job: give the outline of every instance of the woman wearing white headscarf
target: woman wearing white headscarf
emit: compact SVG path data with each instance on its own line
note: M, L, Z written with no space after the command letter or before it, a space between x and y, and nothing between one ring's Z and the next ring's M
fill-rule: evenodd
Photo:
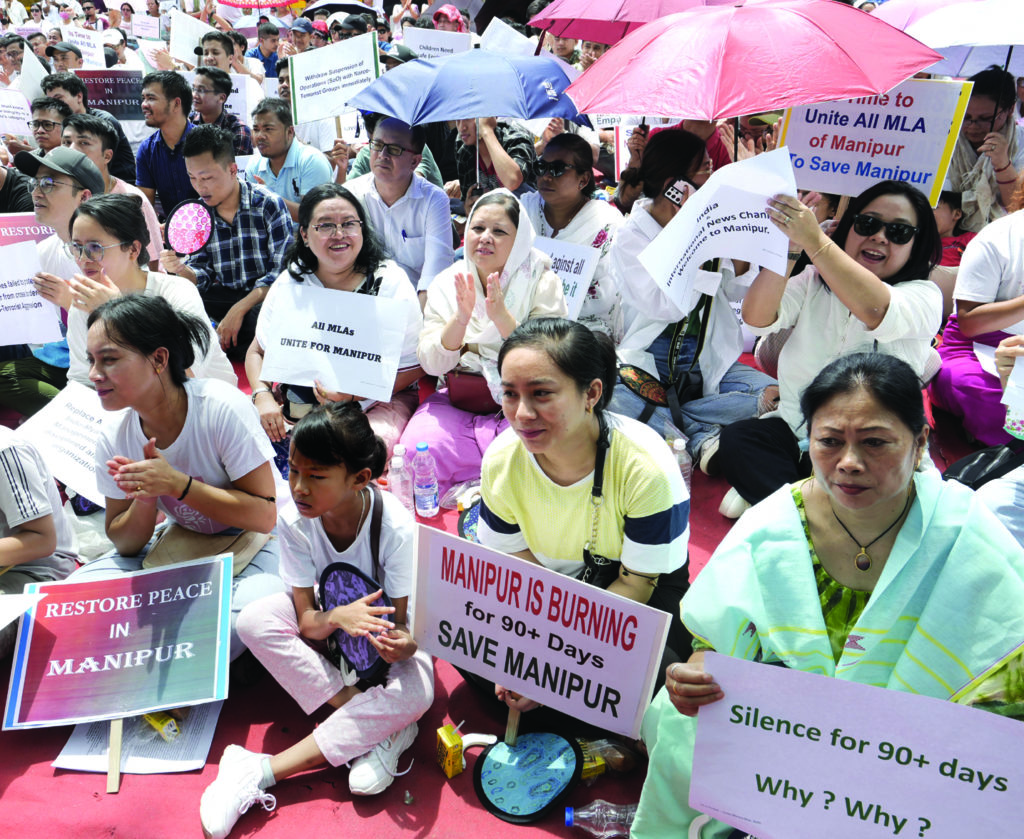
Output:
M509 191L499 188L477 200L466 226L465 259L438 275L429 288L418 349L419 362L427 374L451 378L452 372L481 374L492 395L498 394L497 356L502 342L520 322L533 317L565 317L567 310L561 284L546 255L533 248L534 231L517 198ZM427 442L436 462L441 493L454 484L479 477L482 454L495 435L506 426L495 403L491 412L482 414L456 407L446 386L424 402L409 422L401 439L410 451L420 442Z

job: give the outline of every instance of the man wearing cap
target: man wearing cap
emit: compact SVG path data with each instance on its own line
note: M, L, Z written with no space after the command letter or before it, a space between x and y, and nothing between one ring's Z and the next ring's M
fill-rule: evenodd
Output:
M291 35L291 43L296 53L300 53L313 48L311 41L314 30L313 24L308 18L300 17L293 22L290 29Z
M51 59L55 73L60 73L82 68L83 64L82 52L77 46L65 41L61 41L56 44L46 48L46 56Z
M410 48L404 44L390 43L388 51L380 50L379 54L384 66L385 72L394 69L399 66L417 58L417 54Z
M369 24L363 16L358 14L346 14L342 12L338 12L328 17L327 24L333 41L339 41L367 33L369 29Z
M144 71L144 64L135 50L126 48L125 34L118 28L109 28L103 32L103 43L113 48L118 56L119 69Z
M376 124L369 146L371 173L347 180L346 186L362 203L371 221L371 226L384 241L386 249L406 271L418 292L422 306L425 302L427 289L436 274L454 263L450 203L443 189L428 182L414 171L421 161L426 132L422 126L411 127L398 119L384 118Z
M168 213L181 201L198 198L198 194L191 184L183 156L184 139L193 127L186 117L192 106L192 91L181 75L172 71L159 71L143 77L141 109L147 126L159 129L140 144L136 157L137 185L154 206L158 197L164 213Z
M257 104L252 112L254 140L259 154L251 160L246 170L246 179L263 185L284 199L293 220L298 222L298 206L304 194L316 186L331 182L331 166L323 153L296 140L289 104L280 98L265 98Z
M42 158L27 152L15 154L14 166L29 177L35 217L39 223L53 228L55 232L38 246L41 271L33 278L37 289L45 299L66 309L71 307L71 294L66 279L78 271L78 266L63 247L70 239L69 222L76 209L92 196L104 193L104 183L101 174L87 156L60 145ZM46 344L29 346L33 356L6 363L0 370L0 404L30 416L43 407L66 385L69 360L67 343L64 339Z
M232 81L228 74L216 67L199 67L195 73L192 90L193 96L193 109L188 119L193 125L214 124L231 132L234 138L234 147L236 155L251 155L253 151L253 139L252 130L235 115L224 107L232 89Z
M260 24L257 31L258 43L245 53L246 57L252 57L261 61L266 71L266 75L272 77L276 76L276 69L278 58L278 48L280 40L280 32L278 27L271 23L267 22Z
M44 94L65 102L73 113L83 113L101 117L109 121L117 134L118 140L111 165L111 172L117 177L134 184L136 179L135 155L119 121L108 112L88 106L88 90L83 80L73 73L55 73L44 78L41 84Z

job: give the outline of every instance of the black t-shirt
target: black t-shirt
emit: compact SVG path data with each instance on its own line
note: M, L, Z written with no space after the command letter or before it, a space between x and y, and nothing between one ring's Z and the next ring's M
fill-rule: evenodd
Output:
M33 212L33 205L28 184L29 177L15 169L9 168L4 170L5 174L3 184L0 188L0 213L10 213Z

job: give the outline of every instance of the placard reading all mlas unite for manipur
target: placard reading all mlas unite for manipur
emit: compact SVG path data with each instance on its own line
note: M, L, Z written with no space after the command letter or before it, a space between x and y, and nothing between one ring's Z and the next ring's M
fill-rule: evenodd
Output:
M779 143L790 150L797 184L800 188L854 196L879 180L890 179L910 183L929 196L933 207L937 204L973 86L972 82L910 79L885 94L797 107L787 113Z
M636 737L655 682L663 678L660 662L670 619L668 614L608 592L530 562L495 551L421 524L417 529L416 574L411 612L413 616L412 634L422 649L455 665L600 728Z
M704 666L721 687L726 698L699 709L690 793L690 806L762 839L876 839L889 836L934 839L1018 836L1024 819L1024 771L1019 760L1024 748L1024 725L1011 718L934 698L708 653Z
M125 717L162 709L199 704L226 698L227 688L231 577L231 554L96 580L28 585L25 592L47 595L26 614L19 631L3 729L49 726Z

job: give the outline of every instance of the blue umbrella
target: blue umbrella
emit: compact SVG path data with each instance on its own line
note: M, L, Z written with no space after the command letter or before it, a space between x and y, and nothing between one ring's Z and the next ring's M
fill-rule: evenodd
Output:
M435 59L410 61L389 71L371 83L350 101L351 106L395 117L411 125L449 120L488 117L529 119L562 117L588 126L589 121L563 92L577 74L571 67L553 56L513 56L487 50L475 49Z

